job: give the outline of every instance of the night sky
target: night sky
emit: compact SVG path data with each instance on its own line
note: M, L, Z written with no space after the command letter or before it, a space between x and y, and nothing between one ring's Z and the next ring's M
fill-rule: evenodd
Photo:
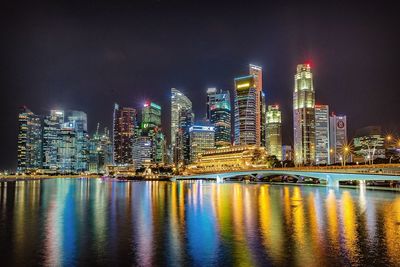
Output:
M400 29L395 7L381 1L374 3L363 2L351 4L347 1L335 1L331 6L299 1L294 4L286 4L245 1L241 4L204 2L144 1L140 4L90 1L79 1L61 4L16 4L9 1L0 8L0 90L1 94L0 169L16 168L18 107L25 104L36 114L47 114L49 109L72 109L86 111L91 134L99 121L102 126L111 127L113 103L140 108L146 98L162 105L165 132L169 134L169 95L171 86L180 89L194 102L194 110L199 120L205 115L206 87L214 87L232 90L234 77L248 73L248 63L260 64L264 70L264 87L268 104L280 104L283 110L283 134L285 143L292 144L292 101L293 77L297 63L312 62L317 103L329 104L331 111L348 116L349 137L360 127L380 123L388 133L399 129L399 95Z

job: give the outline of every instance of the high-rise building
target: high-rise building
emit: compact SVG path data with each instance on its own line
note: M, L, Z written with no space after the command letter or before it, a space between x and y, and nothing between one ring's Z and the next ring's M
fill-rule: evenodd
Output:
M57 163L58 146L59 142L61 128L64 122L64 111L60 110L51 110L49 115L45 116L43 124L43 169L51 170L56 171L58 166Z
M261 146L266 147L267 145L267 137L266 133L267 127L267 112L266 97L264 92L262 90L261 95Z
M136 169L137 169L150 166L153 162L153 157L154 159L153 153L153 151L154 153L152 141L153 143L152 137L144 135L143 136L139 136L134 138L132 153L133 155L133 163Z
M89 140L89 160L88 169L90 173L105 173L107 165L112 165L112 143L109 135L109 131L105 127L103 135L99 134L99 124L98 124L96 132Z
M177 132L179 129L179 117L180 111L181 109L192 110L192 102L182 93L178 90L174 88L171 88L171 142L171 152L174 153L176 144L176 136ZM171 158L177 158L173 154Z
M161 165L165 164L167 161L166 157L167 155L166 146L166 142L164 134L159 130L157 129L154 134L152 139L153 155L153 163Z
M282 125L281 116L281 112L278 105L269 105L266 114L266 147L268 154L276 156L278 160L282 160L282 144L281 123Z
M315 105L315 144L316 160L316 164L330 164L330 160L329 127L329 105Z
M249 66L249 74L254 77L254 86L256 93L255 105L256 111L255 115L256 123L256 145L261 145L262 131L262 126L265 122L262 121L262 106L265 105L265 97L263 101L263 91L262 86L263 88L262 79L262 67L251 64Z
M215 131L214 127L210 126L206 126L192 125L189 130L190 138L191 157L190 159L191 163L196 162L199 154L211 149L215 148L215 136L214 138Z
M341 163L343 158L343 147L348 144L347 135L347 121L346 116L338 116L332 113L330 117L330 129L329 133L330 143L330 147L329 151L330 157L330 164Z
M58 172L65 174L77 173L77 135L73 123L66 122L62 127L60 131L58 139L57 152L57 162Z
M381 126L369 126L357 130L353 139L354 151L354 156L355 154L354 160L358 162L363 162L371 164L375 160L379 158L384 160L385 156L385 139L382 134L382 130Z
M133 140L135 129L136 124L137 126L137 119L136 110L132 108L126 107L121 107L116 103L114 107L113 126L113 148L114 164L133 164L132 151Z
M18 144L18 154L17 171L22 172L36 170L42 167L42 120L40 116L36 115L26 107L22 107L20 111L18 117L19 121Z
M254 145L259 144L257 131L259 131L257 120L257 102L258 96L257 98L256 78L252 75L236 78L235 79L235 97L234 101L235 105L234 124L234 139L235 145Z
M217 91L216 88L209 88L207 91L207 118L210 123L215 129L215 142L216 146L226 146L231 144L231 110L230 95L229 91Z
M85 112L80 111L76 111L68 111L65 113L65 117L67 120L66 124L68 124L67 128L73 128L75 132L76 140L76 159L75 164L76 162L75 171L78 172L83 172L88 170L89 152L88 145L89 137L87 131L87 116Z
M161 127L161 107L158 105L152 102L147 101L144 105L142 111L142 121L141 126L142 124L142 129L153 129L157 127Z
M294 130L294 142L295 164L300 165L298 164L309 165L315 163L315 108L314 110L315 102L315 93L313 85L313 77L310 65L308 64L299 64L297 67L297 72L294 76L293 108Z
M176 143L174 155L175 156L174 161L176 163L182 163L186 165L190 163L190 138L189 131L190 127L194 125L194 114L191 109L189 110L185 109L181 109L179 113L179 129L176 135Z

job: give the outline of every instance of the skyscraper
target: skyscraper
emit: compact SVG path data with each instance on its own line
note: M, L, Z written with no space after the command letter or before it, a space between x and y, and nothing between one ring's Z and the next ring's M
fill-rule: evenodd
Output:
M329 138L329 105L315 105L315 142L316 160L316 164L330 164L330 157L329 155L330 151Z
M347 121L346 116L337 116L336 114L332 113L330 117L330 134L329 132L330 140L330 164L339 163L342 161L342 151L343 146L344 146L348 143L347 136Z
M152 137L144 135L143 136L139 136L134 139L132 152L133 156L133 163L136 169L137 169L150 166L153 162L154 155L153 154L154 152L152 142Z
M22 107L19 113L18 119L19 119L18 146L18 155L17 170L21 172L29 171L38 169L42 167L42 120L40 116L36 115L26 107Z
M46 169L56 171L57 169L57 159L58 147L60 135L61 128L64 122L64 111L60 110L51 110L49 115L45 116L43 124L43 168Z
M278 160L282 160L282 145L281 122L282 124L281 117L281 112L278 105L269 105L266 114L266 147L268 154L276 156Z
M235 95L234 104L235 102L234 127L235 145L255 145L260 143L257 143L257 126L259 123L257 125L257 99L256 78L252 75L236 78L235 79ZM258 132L260 129L258 127Z
M261 146L265 147L267 146L266 141L267 143L266 129L267 131L267 112L266 97L264 92L262 90L261 95L261 130Z
M77 147L77 134L74 127L73 123L66 122L62 127L60 131L58 139L57 152L57 167L59 172L65 174L69 174L78 172L77 165L77 160L78 154Z
M75 172L83 172L88 170L89 152L88 147L89 137L87 131L87 116L85 112L72 110L65 113L65 117L67 121L68 126L65 128L73 128L75 133L76 139L76 161Z
M121 107L116 103L114 107L113 126L113 144L114 164L133 164L132 153L132 148L135 126L137 125L136 114L136 110L132 108L126 107Z
M142 121L141 126L142 124L142 129L153 129L157 127L161 127L161 107L158 105L152 102L147 101L144 105L142 111Z
M216 148L215 147L214 139L215 140L214 134L215 132L214 127L210 126L204 126L194 125L189 129L190 139L191 157L190 159L191 163L196 162L200 153L202 153L210 149Z
M313 86L313 78L310 65L308 64L299 64L297 67L297 72L294 76L293 108L294 130L294 142L295 164L300 164L309 165L315 163L315 112L314 108L315 104L315 92Z
M253 76L254 78L254 86L256 93L256 100L255 98L256 106L255 104L256 112L255 116L256 118L256 145L261 145L262 132L263 124L265 124L266 123L262 121L262 105L265 105L265 95L263 95L263 91L262 86L263 88L262 77L262 67L251 64L249 64L249 74Z
M189 129L193 126L194 122L194 114L191 109L189 110L185 109L181 109L179 113L179 129L176 135L176 144L174 154L175 157L174 160L175 163L182 163L186 165L190 163L190 140Z
M178 90L174 88L171 88L171 137L170 135L171 141L171 150L172 154L173 154L175 149L176 143L176 134L179 128L179 113L181 109L192 110L192 102L182 93ZM172 158L177 158L173 155L172 155Z
M231 144L231 110L230 95L229 91L217 91L216 88L209 88L207 91L207 117L210 124L214 126L215 130L215 142L216 146L225 146Z

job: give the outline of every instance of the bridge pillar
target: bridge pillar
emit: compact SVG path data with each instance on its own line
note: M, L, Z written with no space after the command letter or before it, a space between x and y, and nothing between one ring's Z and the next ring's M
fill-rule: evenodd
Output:
M218 175L217 174L216 179L217 183L222 183L223 182L223 178Z
M327 185L330 187L339 187L339 181L335 179L329 175L326 176L327 180Z
M359 184L360 188L361 188L365 189L366 187L366 181L364 180L359 180Z

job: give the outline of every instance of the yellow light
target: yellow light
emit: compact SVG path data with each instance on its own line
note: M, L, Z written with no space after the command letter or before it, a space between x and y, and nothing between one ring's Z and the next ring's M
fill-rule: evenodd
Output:
M392 137L393 136L389 135L385 138L389 141L391 141Z
M237 89L244 88L244 87L248 87L251 85L248 83L245 83L237 85Z

